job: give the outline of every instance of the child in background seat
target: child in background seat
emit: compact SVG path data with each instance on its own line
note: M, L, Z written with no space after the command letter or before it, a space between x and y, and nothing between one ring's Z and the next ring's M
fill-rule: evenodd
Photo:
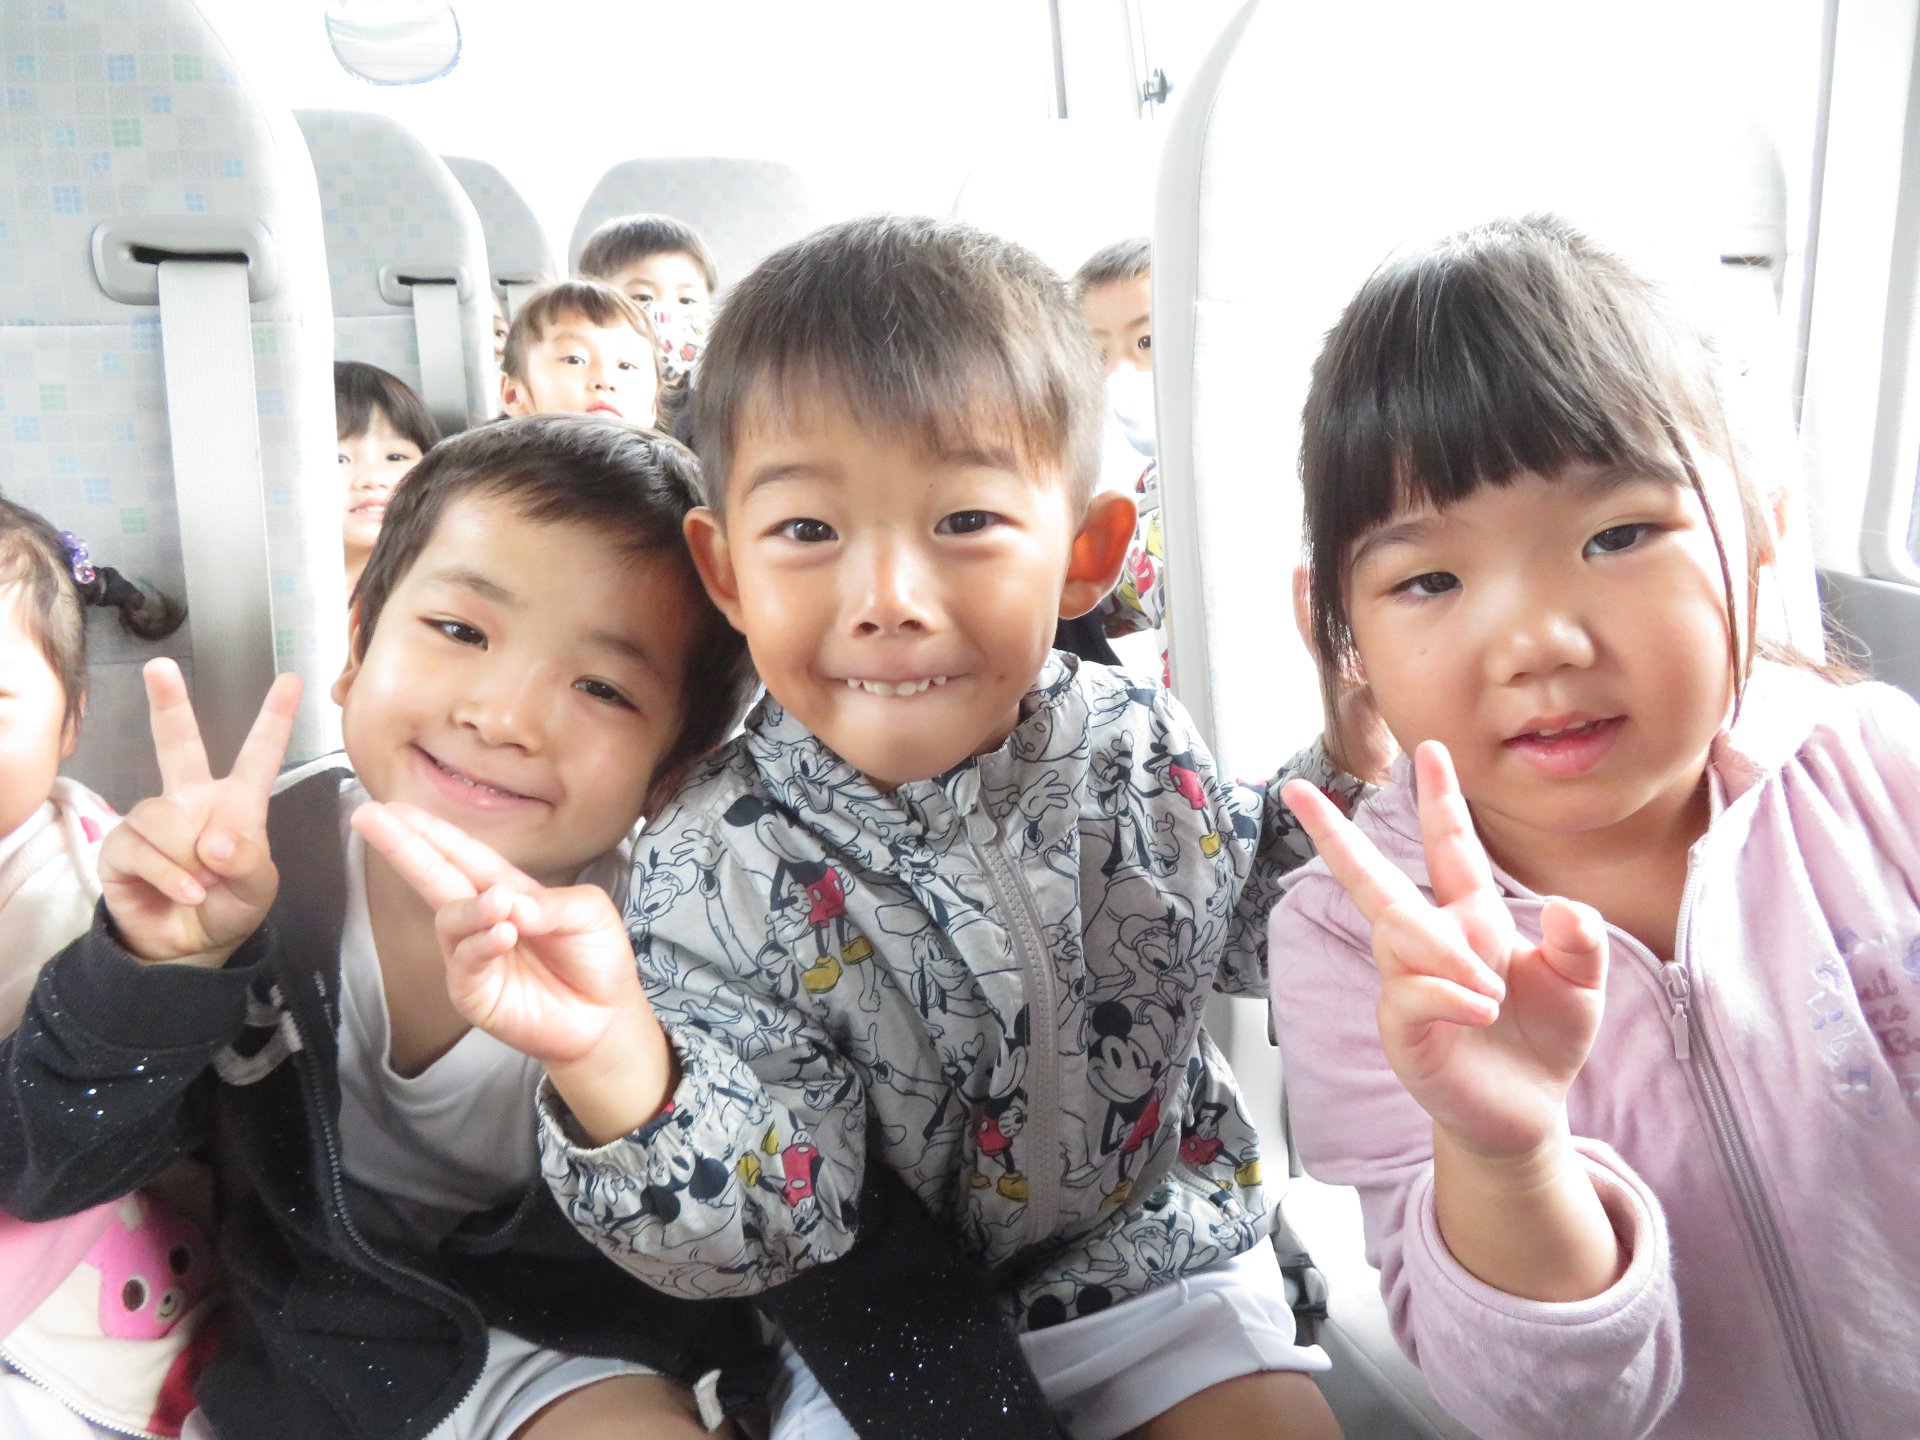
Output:
M1920 1155L1920 1073L1910 1015L1920 1000L1920 708L1889 686L1841 683L1755 638L1757 581L1775 553L1780 512L1730 428L1711 353L1654 286L1560 220L1496 222L1394 260L1361 286L1316 361L1301 450L1317 657L1329 691L1364 680L1407 758L1349 825L1301 785L1288 789L1325 861L1299 873L1271 930L1288 975L1273 997L1295 1135L1308 1170L1329 1183L1358 1185L1393 1327L1445 1405L1487 1437L1911 1436L1920 1405L1911 1341L1920 1333L1920 1232L1912 1222Z
M519 306L506 340L502 373L502 407L512 416L546 413L584 413L625 420L651 428L656 422L661 377L656 338L647 317L621 292L594 280L562 281L536 291Z
M666 214L637 214L611 219L595 229L582 248L578 268L583 277L601 280L624 292L648 314L660 342L664 427L690 443L689 393L711 322L712 303L720 282L716 263L706 244L694 228Z
M351 594L378 538L394 488L439 438L439 429L417 395L403 381L384 370L364 362L340 361L333 366L338 443L337 464L345 482L343 533L347 592Z
M177 668L149 666L149 692L166 793L135 808L102 850L106 915L42 971L20 1030L0 1053L0 1197L19 1215L47 1218L126 1194L182 1154L209 1144L221 1168L220 1256L235 1289L228 1337L200 1383L188 1440L568 1437L694 1437L759 1393L734 1371L758 1351L746 1306L692 1306L658 1295L612 1268L566 1223L540 1179L532 1097L540 1067L460 1017L450 987L502 1024L525 992L512 984L483 996L440 956L429 908L348 830L348 816L368 795L455 820L566 895L625 889L630 832L652 796L733 725L750 675L741 643L702 594L679 535L696 495L691 456L633 427L575 416L541 416L482 426L440 444L401 488L355 596L348 662L332 693L342 707L345 750L275 779L299 686L279 681L230 776L213 781Z
M0 1216L0 1433L23 1440L63 1440L120 1433L176 1436L188 1406L179 1404L217 1333L207 1322L214 1271L205 1235L204 1177L182 1170L168 1177L167 1200L152 1192L41 1225ZM97 869L101 840L118 819L107 802L56 770L74 748L84 716L87 680L85 611L100 606L118 609L122 628L142 641L161 638L182 623L181 607L92 562L84 545L25 508L0 499L0 1036L16 1030L40 967L88 927L101 892ZM112 1425L104 1431L83 1415Z
M833 226L773 255L733 291L703 363L698 422L710 507L691 514L686 531L710 595L745 636L770 697L648 828L629 919L647 990L637 983L610 905L584 934L520 928L545 901L494 883L484 859L452 839L409 867L416 884L474 897L442 909L441 940L484 974L521 977L543 999L546 1033L518 1032L532 1051L569 1054L542 1091L545 1171L573 1221L620 1264L659 1288L687 1296L750 1295L834 1270L860 1238L862 1185L873 1168L897 1174L990 1273L1044 1390L1075 1436L1328 1436L1336 1427L1309 1374L1325 1357L1299 1345L1273 1250L1257 1132L1200 1017L1211 989L1261 989L1259 942L1278 874L1302 858L1301 837L1279 808L1221 782L1182 710L1163 690L1049 650L1057 618L1083 612L1112 586L1134 530L1130 500L1094 491L1101 379L1093 340L1060 279L1021 248L958 224L888 217ZM822 1340L791 1316L790 1386L774 1433L798 1438L864 1432L899 1380L854 1373L837 1416L806 1364ZM594 1045L578 1052L582 988L601 996ZM1287 771L1332 778L1314 758Z

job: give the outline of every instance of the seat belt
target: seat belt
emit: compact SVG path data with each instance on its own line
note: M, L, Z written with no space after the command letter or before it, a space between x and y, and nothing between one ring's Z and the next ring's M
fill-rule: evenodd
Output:
M409 284L421 373L421 398L443 433L450 435L466 429L470 423L467 399L466 371L460 326L459 284L453 280L414 278Z
M500 279L499 284L505 298L505 310L507 318L510 322L528 298L543 284L537 277L531 280L513 279Z
M164 258L156 266L169 433L193 651L192 686L196 714L214 772L223 775L233 762L276 670L263 474L253 359L248 267L245 256L216 258Z

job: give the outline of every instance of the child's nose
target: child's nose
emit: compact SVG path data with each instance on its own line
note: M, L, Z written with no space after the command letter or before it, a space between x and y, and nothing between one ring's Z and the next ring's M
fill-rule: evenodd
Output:
M509 746L531 752L540 750L545 728L537 677L519 668L493 664L474 677L455 709L455 722L489 746Z
M1584 667L1592 664L1596 653L1592 631L1578 605L1570 599L1536 589L1518 588L1489 607L1492 639L1487 649L1490 679L1500 683L1548 673L1567 666Z
M855 633L863 636L923 632L932 628L934 617L932 571L914 546L901 541L883 541L870 545L866 564L858 569L862 580L854 593L850 619Z

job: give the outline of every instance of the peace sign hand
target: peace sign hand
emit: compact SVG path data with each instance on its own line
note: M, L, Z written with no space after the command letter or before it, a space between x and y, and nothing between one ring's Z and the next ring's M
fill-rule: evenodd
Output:
M670 1044L640 984L632 945L620 915L606 892L591 884L546 887L458 828L408 804L368 803L354 813L352 826L434 910L450 1000L466 1022L541 1062L583 1129L600 1144L636 1129L661 1109L678 1081L678 1067Z
M144 963L177 962L218 969L263 920L277 892L278 875L268 850L266 827L268 801L291 735L302 689L298 676L282 675L275 680L227 778L214 780L181 672L173 660L156 659L144 668L154 746L162 778L162 795L138 803L103 842L98 868L105 902L127 950Z
M1433 899L1428 898L1319 792L1305 782L1290 782L1282 796L1312 837L1322 858L1372 927L1374 959L1383 983L1377 1013L1383 1049L1401 1083L1458 1145L1488 1160L1526 1157L1566 1132L1565 1096L1589 1053L1603 1013L1607 955L1604 923L1592 908L1562 899L1549 900L1542 918L1544 940L1538 947L1519 934L1496 886L1444 745L1429 740L1415 754L1422 836Z

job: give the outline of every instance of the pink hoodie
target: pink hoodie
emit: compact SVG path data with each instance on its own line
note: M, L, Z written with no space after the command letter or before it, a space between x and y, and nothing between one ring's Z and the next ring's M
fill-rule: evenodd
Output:
M1601 1296L1571 1305L1525 1301L1491 1289L1464 1271L1444 1248L1434 1215L1430 1121L1388 1070L1375 1025L1379 986L1365 923L1320 862L1300 870L1270 926L1274 1006L1296 1139L1308 1169L1321 1180L1360 1188L1368 1241L1397 1335L1446 1406L1485 1437L1912 1437L1920 1434L1920 706L1884 685L1836 687L1803 673L1762 665L1712 758L1715 817L1693 851L1674 962L1666 964L1615 928L1605 1017L1594 1051L1568 1097L1572 1128L1632 1259L1624 1278ZM1426 884L1411 777L1404 759L1390 784L1354 815L1386 857ZM1538 938L1542 899L1495 870L1521 931Z

